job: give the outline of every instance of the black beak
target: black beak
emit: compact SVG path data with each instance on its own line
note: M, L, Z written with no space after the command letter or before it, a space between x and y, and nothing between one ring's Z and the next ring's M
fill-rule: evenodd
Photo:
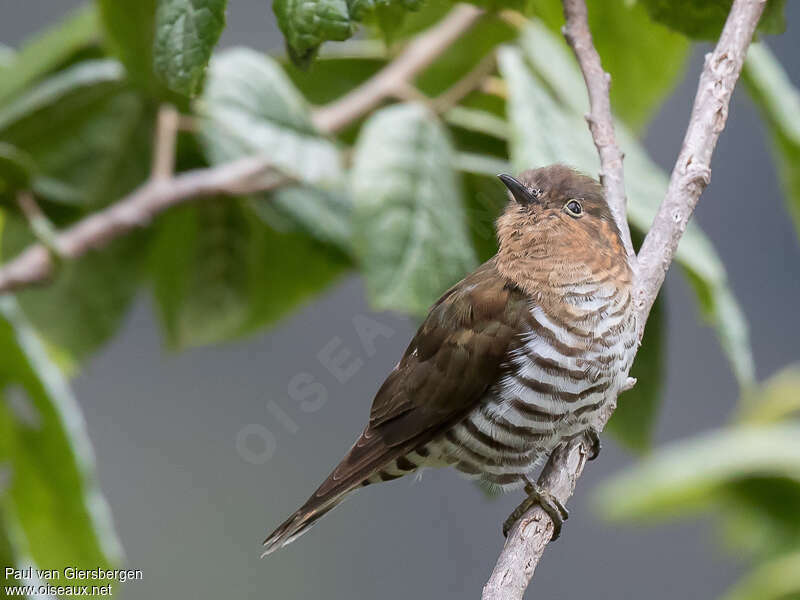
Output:
M527 205L537 201L536 197L527 187L514 177L506 174L500 174L498 177L511 193L515 201L523 205Z

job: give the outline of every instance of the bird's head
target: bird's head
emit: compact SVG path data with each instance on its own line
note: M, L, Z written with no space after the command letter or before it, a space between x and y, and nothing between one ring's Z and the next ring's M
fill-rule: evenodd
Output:
M499 266L515 279L527 276L532 271L547 272L551 279L558 273L582 273L584 277L590 271L596 274L620 262L627 270L627 260L620 234L605 198L603 188L596 180L564 165L553 165L525 171L515 178L509 175L499 175L500 179L508 189L511 200L496 224L500 249L498 255Z

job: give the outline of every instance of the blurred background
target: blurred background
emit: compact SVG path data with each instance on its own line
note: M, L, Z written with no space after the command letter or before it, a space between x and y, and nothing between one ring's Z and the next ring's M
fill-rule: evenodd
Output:
M150 297L141 295L113 340L88 361L73 383L96 453L100 484L109 502L129 567L143 570L144 580L120 586L124 599L253 597L282 598L476 598L502 548L501 522L521 498L517 493L494 500L450 471L426 471L419 483L404 479L368 489L342 505L307 536L276 554L259 560L261 540L308 496L353 442L365 419L374 393L402 353L416 328L414 319L369 310L361 278L350 275L267 331L243 340L174 354L164 347ZM748 320L759 380L800 358L800 245L785 209L762 123L748 95L740 87L734 96L727 125L714 157L712 183L702 197L696 216L726 265L732 287ZM601 459L589 465L569 506L571 515L562 538L548 548L526 597L559 599L587 597L672 599L718 597L743 571L735 552L721 549L717 530L704 518L637 527L603 522L591 501L594 486L635 460L606 435ZM699 324L696 305L685 280L671 272L666 284L668 341L666 390L655 437L658 445L721 426L729 420L739 397L738 387L712 329ZM706 46L696 47L681 83L646 130L645 146L660 167L669 170L680 147ZM259 50L282 53L283 41L268 2L261 0L231 0L221 46L245 45ZM11 47L80 4L76 0L2 2L0 40ZM786 5L789 33L765 39L796 85L800 85L800 36L790 33L800 25L800 3ZM319 409L305 413L289 395L289 382L296 374L309 374L325 388L327 399ZM349 380L341 384L319 359L320 352L345 347L360 366ZM371 356L360 341L352 321L365 315L386 327Z

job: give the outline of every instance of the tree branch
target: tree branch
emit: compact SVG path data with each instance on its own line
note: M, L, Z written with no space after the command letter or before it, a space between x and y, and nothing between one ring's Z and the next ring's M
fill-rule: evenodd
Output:
M43 244L34 244L0 268L0 294L47 280L54 268L51 252L55 247L62 258L77 258L92 249L98 248L135 228L147 225L154 216L171 207L192 199L217 194L241 194L272 189L293 181L291 177L274 170L268 158L253 156L214 167L187 172L173 177L176 136L179 129L194 129L194 121L177 113L173 107L166 105L160 108L158 115L150 180L137 190L109 207L82 220L60 233L53 232L50 249ZM312 118L318 129L327 133L336 132L370 111L387 98L408 93L414 77L428 66L479 19L484 12L471 5L462 4L455 7L443 20L414 38L394 60L371 78L337 101L314 111ZM23 197L23 207L27 208L36 201L31 194Z
M600 57L594 46L588 23L587 7L584 0L564 0L563 4L566 23L563 29L563 33L567 41L574 51L586 84L590 105L590 112L585 116L600 159L600 181L604 185L607 201L622 236L623 243L632 265L636 266L636 258L627 221L626 210L627 202L624 183L623 160L624 156L616 141L610 99L610 75L603 69Z
M711 173L710 165L713 152L727 119L729 103L755 29L766 4L766 0L735 0L717 45L713 52L706 55L704 68L701 74L688 128L670 179L666 195L639 252L640 271L636 295L636 304L639 315L639 337L643 334L644 325L679 243L697 204L700 195L710 181Z
M180 125L181 116L173 106L164 103L158 110L151 171L151 179L167 180L173 175L175 160L177 137Z
M93 214L54 236L54 244L63 258L77 258L90 250L102 247L112 240L138 227L146 226L155 215L191 199L221 194L241 194L272 189L287 182L286 177L274 171L271 162L265 158L249 157L211 168L188 171L170 179L153 179L131 194L105 209ZM34 244L0 269L0 293L9 292L47 279L52 273L54 265L51 254L44 244Z
M680 240L701 194L710 179L710 161L719 136L726 122L729 102L755 29L767 0L734 0L723 30L714 52L707 55L686 134L666 194L638 256L638 266L634 292L639 338ZM527 512L513 527L482 595L483 600L520 600L553 533L553 524L541 507L536 506ZM608 81L595 52L575 43L583 35L583 44L588 41L581 27L585 21L585 6L583 0L564 0L568 34L573 36L572 44L584 72L594 115L596 109L601 112L588 121L605 171L609 160L618 160L612 152L607 160L602 157L614 140L609 108ZM582 439L577 438L553 452L537 482L564 504L572 494L587 459ZM613 413L615 402L611 404L602 416L603 427ZM602 123L611 126L611 138L597 129ZM615 198L623 200L615 209L625 209L623 192ZM576 27L571 26L570 20L583 21ZM610 190L610 182L605 180L606 190Z
M484 12L472 5L459 4L442 21L411 40L399 55L389 64L367 81L338 100L315 111L313 121L317 128L323 131L334 133L340 130L380 105L385 99L402 94L414 77L428 66L446 50L454 41L475 24Z

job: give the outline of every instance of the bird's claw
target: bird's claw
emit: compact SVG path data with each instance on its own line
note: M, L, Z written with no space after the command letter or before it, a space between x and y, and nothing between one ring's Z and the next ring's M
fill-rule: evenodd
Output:
M525 490L528 495L519 506L516 507L503 524L503 534L506 538L511 529L518 520L532 507L539 504L544 511L552 520L554 528L551 541L556 540L560 535L563 523L569 517L569 513L562 503L548 491L533 483L529 483L525 486Z
M588 443L587 451L588 451L587 461L591 461L597 458L602 448L602 446L598 430L591 426L585 433Z

